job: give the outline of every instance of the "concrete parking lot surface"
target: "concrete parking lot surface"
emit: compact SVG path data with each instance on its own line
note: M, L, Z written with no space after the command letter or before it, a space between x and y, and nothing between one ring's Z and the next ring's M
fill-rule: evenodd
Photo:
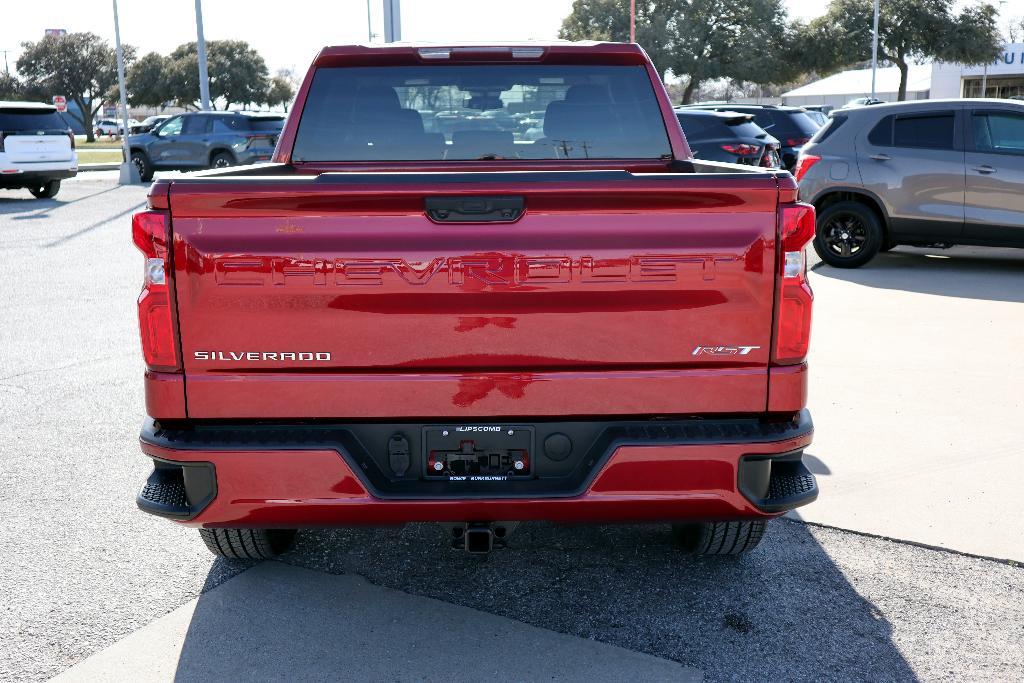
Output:
M1024 515L1020 515L1024 476L1021 424L1024 409L1024 250L957 247L947 250L900 247L853 271L820 266L810 275L816 298L811 357L810 405L816 428L812 465L821 486L820 501L795 513L804 519L987 556L1024 561Z
M708 680L801 680L1020 679L1024 667L1024 571L1021 567L780 520L757 551L745 559L690 560L669 546L667 526L568 528L538 524L521 526L510 547L483 563L443 547L436 528L304 532L283 562L303 571L213 560L193 532L138 513L133 499L149 467L136 447L143 411L135 306L143 260L131 244L128 216L144 203L145 188L116 188L112 174L96 173L68 182L56 200L32 200L27 192L0 193L0 473L8 496L0 542L5 551L0 580L0 680L43 680L75 665L102 667L102 650L122 641L162 659L183 680L202 678L213 652L240 665L251 647L299 644L288 625L301 626L304 658L308 677L341 678L346 672L328 668L350 644L350 626L314 610L324 630L303 625L303 613L315 607L249 571L272 572L274 582L293 580L339 612L370 610L384 599L395 612L424 615L423 596L453 604L452 619L427 625L440 639L473 626L536 638L557 633L644 653L651 670L698 671ZM852 274L816 272L817 301L812 396L822 497L801 515L866 531L1008 558L1013 552L982 552L969 544L971 528L981 540L1018 533L1005 487L1014 481L1013 407L1021 374L1008 346L1019 332L1022 253L950 260L927 279L914 277L933 266L914 251ZM528 659L498 639L473 644L507 678L533 679ZM376 621L366 657L384 656L412 638L408 625ZM425 679L438 670L415 658L393 659L385 679ZM566 658L550 677L571 680L587 670L579 656ZM905 339L930 343L930 355L881 348ZM356 588L346 575L357 575L393 592ZM964 363L962 343L978 344L991 340ZM566 652L598 652L575 640L566 640ZM274 678L271 670L256 670L255 678ZM124 658L126 673L140 660ZM181 639L163 638L177 626ZM989 469L987 480L971 468Z

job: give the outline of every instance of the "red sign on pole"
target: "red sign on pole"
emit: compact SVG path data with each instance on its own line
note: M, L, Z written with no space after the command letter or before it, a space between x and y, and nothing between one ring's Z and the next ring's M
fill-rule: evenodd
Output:
M53 104L55 105L58 112L67 112L67 105L66 96L57 95L52 97Z

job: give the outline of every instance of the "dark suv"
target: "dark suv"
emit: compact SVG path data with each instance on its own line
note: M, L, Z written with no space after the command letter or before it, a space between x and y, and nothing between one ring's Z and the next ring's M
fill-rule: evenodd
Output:
M767 133L754 122L751 114L683 109L678 109L676 115L695 158L773 168L781 167L778 140Z
M1024 104L994 99L960 99L896 103L836 111L831 121L805 146L795 172L802 198L818 207L815 249L825 262L838 267L860 267L876 254L898 244L923 246L965 244L1024 248Z
M779 140L781 147L781 157L785 168L792 171L802 148L821 127L802 108L771 105L721 104L696 104L681 109L697 109L738 112L752 114L757 125Z
M240 112L193 112L172 117L147 134L129 136L131 159L138 169L142 180L149 181L156 169L191 170L206 168L219 168L270 160L285 119L281 115Z

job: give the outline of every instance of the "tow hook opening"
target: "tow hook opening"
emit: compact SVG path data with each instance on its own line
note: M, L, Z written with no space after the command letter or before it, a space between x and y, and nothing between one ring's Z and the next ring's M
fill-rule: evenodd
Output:
M452 549L463 550L470 554L485 556L491 552L495 546L506 547L508 539L517 526L519 522L469 522L461 524L449 524L443 525L446 529Z

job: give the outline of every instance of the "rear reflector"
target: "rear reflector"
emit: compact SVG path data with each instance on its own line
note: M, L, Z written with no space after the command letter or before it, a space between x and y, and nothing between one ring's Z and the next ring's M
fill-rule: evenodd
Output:
M143 288L138 300L138 311L142 349L147 367L152 370L167 372L180 371L175 339L169 287L169 267L167 259L167 225L165 212L147 211L134 214L132 221L133 242L145 255Z
M775 342L773 350L773 362L778 365L790 365L805 361L809 345L813 294L806 278L805 247L815 234L815 211L813 206L805 204L793 204L782 207L780 218L780 244L778 300L776 319Z

